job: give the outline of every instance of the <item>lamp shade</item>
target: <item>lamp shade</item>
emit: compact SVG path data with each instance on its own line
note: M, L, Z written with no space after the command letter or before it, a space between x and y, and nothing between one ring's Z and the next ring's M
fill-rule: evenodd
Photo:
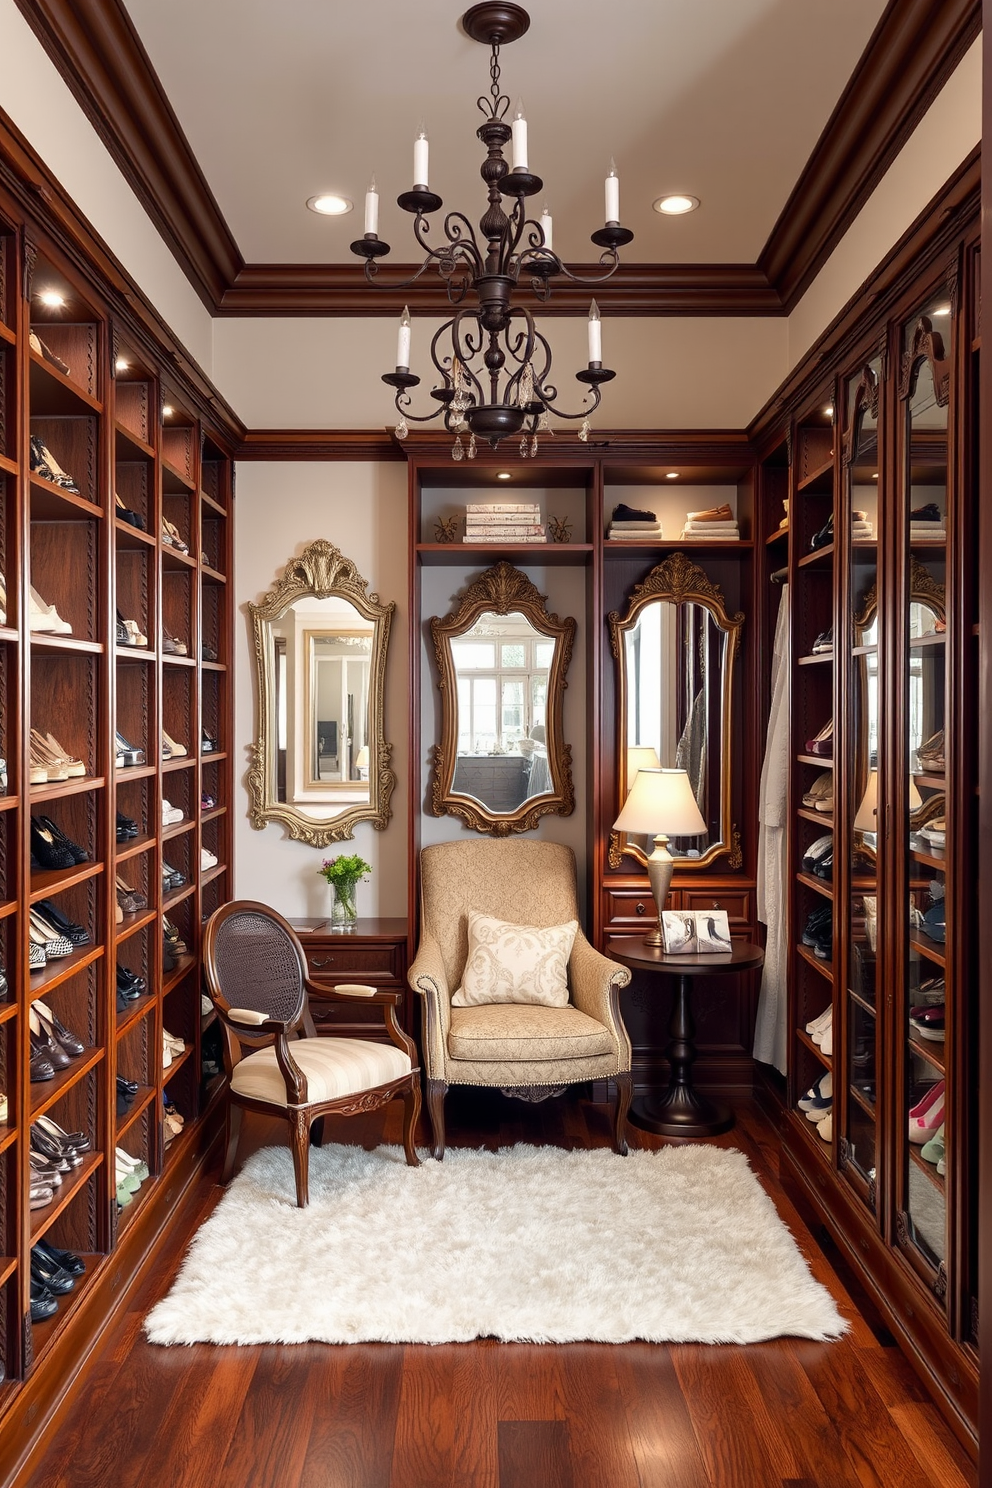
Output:
M865 790L858 807L853 826L854 831L876 833L878 829L877 811L878 807L878 769L870 769ZM910 811L918 810L923 801L914 782L911 777L909 782L908 803Z
M661 769L661 762L656 749L652 746L632 746L626 750L627 768L626 779L628 796L634 784L638 771L644 769Z
M359 751L356 757L355 763L358 768L368 767L369 763L369 751L368 746L363 746Z
M697 805L686 771L677 769L639 769L627 799L614 825L615 830L654 835L700 835L708 830Z

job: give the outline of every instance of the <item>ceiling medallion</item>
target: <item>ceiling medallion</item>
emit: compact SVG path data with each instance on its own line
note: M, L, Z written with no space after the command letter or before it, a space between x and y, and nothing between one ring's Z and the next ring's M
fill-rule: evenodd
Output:
M431 247L428 215L441 209L443 200L428 188L428 139L423 128L414 144L414 186L396 199L400 207L414 216L413 232L425 259L411 280L377 287L395 289L416 283L433 262L446 285L449 301L457 307L470 298L432 337L429 354L440 379L429 394L440 406L425 414L412 413L410 391L422 380L410 370L411 322L408 308L400 320L395 370L381 379L395 390L398 438L408 435L408 422L425 423L440 417L454 439L452 458L475 457L477 437L497 448L502 439L519 435L521 456L537 455L539 433L550 430L550 415L581 422L579 439L588 438L589 418L601 402L600 386L616 375L602 363L600 315L593 299L588 324L588 364L574 375L588 389L582 409L573 413L557 407L558 391L550 380L552 355L547 339L537 330L530 310L511 301L523 275L540 301L548 300L555 277L562 274L574 283L599 284L612 276L619 264L619 249L634 237L619 221L619 180L613 162L605 184L605 225L592 234L604 273L592 279L573 274L552 249L553 222L546 205L539 219L528 218L525 201L543 190L543 180L529 171L526 120L518 103L512 123L504 122L511 100L500 92L500 46L522 37L531 22L525 9L506 0L487 0L466 12L461 23L467 35L491 48L489 96L477 100L485 121L476 133L488 152L479 172L488 189L488 207L476 231L462 211L447 211L443 220L444 244ZM365 260L366 279L376 285L379 259L391 250L378 236L378 196L373 179L365 200L365 235L350 248ZM511 163L503 157L506 145L511 145Z

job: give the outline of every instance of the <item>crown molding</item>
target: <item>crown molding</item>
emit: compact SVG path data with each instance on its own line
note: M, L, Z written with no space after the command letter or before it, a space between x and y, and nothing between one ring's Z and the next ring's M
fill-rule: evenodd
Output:
M202 300L213 315L391 315L408 302L413 313L431 314L449 308L442 285L425 282L397 292L369 292L361 265L246 265L121 0L15 0ZM790 313L979 31L981 0L890 0L852 77L819 140L756 265L625 265L596 292L599 303L612 315L780 315ZM531 303L544 315L573 313L588 302L588 287L557 286L549 304ZM404 276L415 270L396 264L386 273Z
M890 0L763 249L756 264L779 293L786 313L792 312L981 30L981 2L974 0Z
M455 467L450 458L452 436L444 430L414 432L401 443L389 427L382 430L351 430L249 429L233 452L236 460L295 461L387 461L435 464L440 461L462 480L489 465L518 467L526 471L529 465L518 461L515 453L493 451L480 442L476 462ZM535 464L540 468L542 455L559 465L564 461L587 465L602 459L645 467L655 464L745 469L754 461L754 446L742 430L710 430L665 432L632 429L628 430L597 430L586 443L578 439L577 432L556 430L553 445L545 440Z

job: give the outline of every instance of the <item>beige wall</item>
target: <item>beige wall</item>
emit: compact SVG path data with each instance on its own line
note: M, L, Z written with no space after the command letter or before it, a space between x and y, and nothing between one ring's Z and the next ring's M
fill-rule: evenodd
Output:
M358 851L373 867L372 883L358 888L360 914L406 915L406 826L409 796L407 731L408 687L407 571L406 556L407 490L406 467L396 463L279 464L259 462L238 465L235 540L236 647L235 664L235 892L241 897L261 899L289 915L320 915L328 913L329 893L317 872L322 857ZM260 601L293 556L318 536L329 539L354 561L371 591L398 604L391 631L387 669L386 736L392 744L397 784L391 801L393 816L385 832L376 832L369 822L356 825L354 839L318 851L290 839L279 824L257 831L248 823L246 790L247 748L254 736L254 694L247 601Z

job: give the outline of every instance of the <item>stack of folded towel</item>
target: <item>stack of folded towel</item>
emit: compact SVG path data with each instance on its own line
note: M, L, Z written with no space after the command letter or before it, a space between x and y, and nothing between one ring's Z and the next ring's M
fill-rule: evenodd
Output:
M637 542L649 542L663 538L662 527L654 512L638 510L621 503L614 508L607 535L610 540L623 540Z
M719 541L728 541L739 540L740 536L738 524L729 504L725 504L709 510L687 513L686 521L682 531L682 536L693 540L704 539Z
M935 503L932 502L910 511L910 541L935 540L942 541L946 540L946 529L944 517Z
M873 539L873 523L868 519L867 512L859 510L853 510L851 531L853 539Z

